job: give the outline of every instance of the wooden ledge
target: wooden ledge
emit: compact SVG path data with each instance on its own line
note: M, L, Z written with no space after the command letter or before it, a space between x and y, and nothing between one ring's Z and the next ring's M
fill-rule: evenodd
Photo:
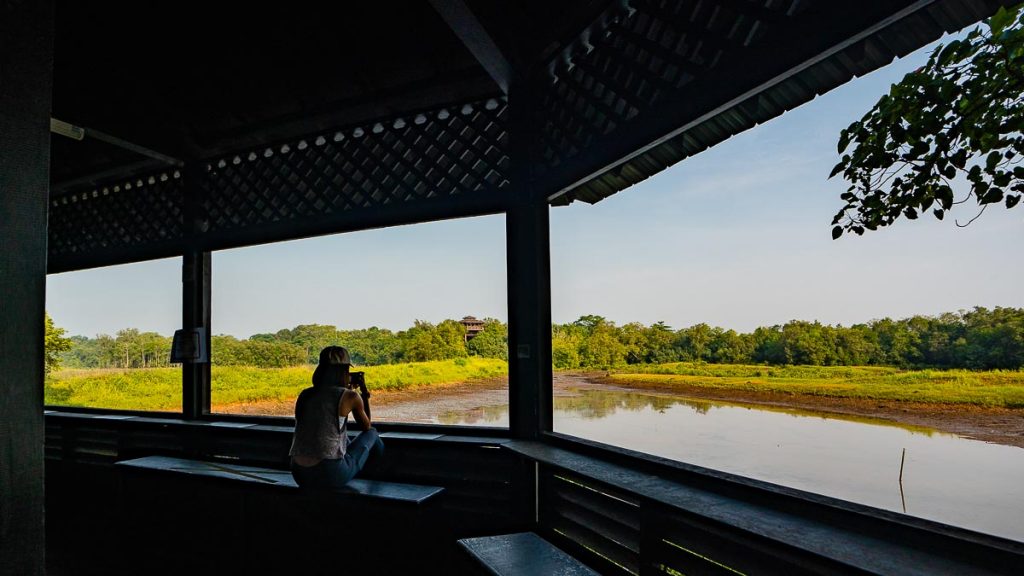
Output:
M1024 560L1024 544L915 518L907 518L906 522L893 521L884 510L870 520L876 526L863 530L866 515L848 510L836 510L839 515L861 515L859 528L831 519L824 519L827 506L822 503L791 504L790 509L801 508L804 513L791 512L783 501L791 497L781 494L773 505L732 497L537 441L516 440L504 444L502 448L572 476L582 477L636 496L641 500L641 506L650 505L668 510L699 525L712 525L732 532L741 539L768 540L781 551L786 550L832 564L878 574L1002 574L1001 570L988 568L963 560L972 557L988 557L994 565L1012 565ZM754 494L755 488L749 488L752 496L764 501L764 494Z
M131 460L117 462L116 465L127 468L237 481L245 483L298 491L299 488L292 477L291 471L218 462L210 462L163 456L150 456ZM441 494L445 488L373 480L355 479L348 483L344 490L331 492L340 496L356 496L409 505L420 505Z

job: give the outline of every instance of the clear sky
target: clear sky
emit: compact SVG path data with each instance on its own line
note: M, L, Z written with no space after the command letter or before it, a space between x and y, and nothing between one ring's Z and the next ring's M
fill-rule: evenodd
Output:
M826 178L838 158L835 145L841 129L864 114L891 84L925 61L928 48L846 85L791 112L737 136L593 206L580 203L551 210L553 321L564 324L584 314L600 314L618 323L664 321L677 329L700 322L741 330L798 319L847 324L878 318L940 313L978 306L1024 306L1024 269L1016 249L1024 244L1024 210L992 207L970 227L957 229L952 220L968 221L976 212L968 205L939 222L928 216L915 221L900 220L893 228L831 241L830 222L846 184ZM469 315L506 319L504 217L494 216L392 228L220 252L214 255L213 331L242 337L305 323L333 324L342 328L381 327L403 330L417 318L434 322ZM127 326L169 334L180 324L180 259L176 259L50 276L47 306L57 323L75 334L112 333Z

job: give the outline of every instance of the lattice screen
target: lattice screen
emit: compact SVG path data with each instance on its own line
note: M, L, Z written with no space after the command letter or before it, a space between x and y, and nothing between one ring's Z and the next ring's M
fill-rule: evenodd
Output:
M492 99L434 110L364 126L349 127L219 158L208 165L203 190L210 233L339 212L409 202L494 191L508 185L508 142L505 100Z
M111 182L94 188L62 195L51 200L49 211L49 256L51 260L70 260L80 256L131 247L171 242L183 239L184 223L184 189L182 175L178 170L169 170Z
M348 211L370 210L407 203L437 201L458 196L493 193L509 184L509 168L506 100L494 98L454 105L364 125L341 128L212 159L200 169L197 186L203 201L196 209L201 234L228 234L285 221L293 222ZM176 169L118 181L53 198L50 209L49 254L53 269L73 269L81 262L115 263L126 252L138 254L185 239L184 174Z

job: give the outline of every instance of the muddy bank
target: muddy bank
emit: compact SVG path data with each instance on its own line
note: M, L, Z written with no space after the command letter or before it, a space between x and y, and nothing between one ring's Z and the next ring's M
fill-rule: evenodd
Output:
M603 373L566 374L571 381L581 381L608 388L647 392L692 398L813 411L826 414L830 413L882 419L906 425L923 426L977 440L1024 448L1024 410L972 406L835 398L767 392L763 393L740 390L715 390L675 384L670 386L648 383L635 383L627 389L607 379Z
M959 405L948 405L828 398L767 392L763 393L738 390L713 390L678 385L634 384L627 388L611 381L602 373L563 373L555 373L553 394L557 397L574 395L577 390L594 389L631 391L670 396L758 405L882 419L905 425L922 426L978 440L1024 448L1024 411ZM394 392L374 391L371 402L373 417L381 420L426 423L445 423L445 415L460 413L465 423L479 425L495 425L508 401L506 379L491 379L456 384L427 386ZM292 416L295 401L283 401L221 406L214 407L214 412L224 413Z
M470 414L480 413L482 420L485 408L508 405L507 378L481 379L468 382L422 386L399 391L374 391L370 382L372 419L418 423L439 423L438 415L455 412ZM240 404L217 405L213 407L213 412L227 414L294 416L294 400L282 401L269 401ZM473 422L485 426L487 422Z

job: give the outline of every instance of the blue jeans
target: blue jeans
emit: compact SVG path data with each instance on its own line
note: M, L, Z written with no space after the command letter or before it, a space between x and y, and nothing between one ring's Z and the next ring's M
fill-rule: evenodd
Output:
M384 445L376 429L372 428L362 432L348 444L345 456L339 459L325 459L313 466L307 467L292 463L291 468L293 478L300 487L316 489L340 489L359 473L368 463L378 461L383 457Z

